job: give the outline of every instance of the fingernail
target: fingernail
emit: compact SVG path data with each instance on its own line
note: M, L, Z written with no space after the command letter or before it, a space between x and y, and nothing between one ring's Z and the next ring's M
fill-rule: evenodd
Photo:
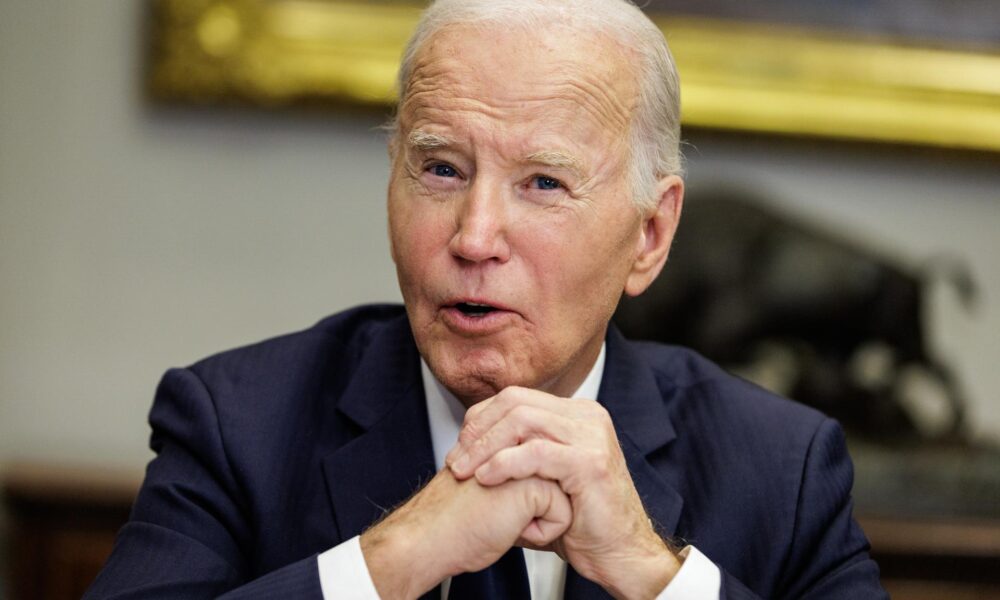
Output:
M463 472L468 466L470 460L468 454L461 454L457 459L452 462L452 468L459 472Z

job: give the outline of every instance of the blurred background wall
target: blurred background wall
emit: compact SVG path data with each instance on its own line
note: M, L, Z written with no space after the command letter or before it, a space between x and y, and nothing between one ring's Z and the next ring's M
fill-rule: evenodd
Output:
M361 302L400 300L386 243L384 199L388 162L376 112L274 113L252 110L183 109L151 106L142 94L143 4L136 1L0 2L0 465L18 460L111 466L138 473L150 457L146 416L158 378L167 367L187 364L210 353L307 326L326 315ZM993 155L887 146L784 139L693 130L688 132L689 202L696 202L700 190L725 186L742 189L907 268L918 269L932 259L944 256L966 264L979 290L974 313L963 309L947 288L931 290L930 343L955 370L968 398L968 434L989 445L1000 440L1000 185L1000 161Z

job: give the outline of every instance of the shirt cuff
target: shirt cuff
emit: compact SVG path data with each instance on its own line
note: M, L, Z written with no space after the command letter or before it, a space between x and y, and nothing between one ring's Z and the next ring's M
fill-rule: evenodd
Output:
M682 561L680 569L662 592L657 596L655 600L716 600L720 597L721 583L721 573L718 567L710 560L693 546L688 545L677 555Z
M356 536L320 554L317 559L321 589L324 600L380 600L367 567L360 544L360 536Z

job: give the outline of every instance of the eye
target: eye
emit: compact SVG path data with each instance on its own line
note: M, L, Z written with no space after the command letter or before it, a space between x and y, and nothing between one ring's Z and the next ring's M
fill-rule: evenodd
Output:
M560 181L551 177L540 175L533 178L533 183L539 190L555 190L563 187Z
M450 178L457 177L458 173L456 169L450 165L438 163L433 165L429 168L430 172L436 176L441 177Z

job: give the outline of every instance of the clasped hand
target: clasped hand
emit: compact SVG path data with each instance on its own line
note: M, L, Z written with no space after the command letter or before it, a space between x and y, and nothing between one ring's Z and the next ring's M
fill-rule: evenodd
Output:
M445 577L486 568L514 545L556 552L579 573L619 598L652 598L662 590L679 568L679 562L652 527L630 477L610 416L598 402L560 398L537 390L510 387L468 409L457 443L446 457L446 466L422 491L362 537L362 548L375 584L383 598L413 597L430 589ZM423 575L401 583L395 575L408 560Z

